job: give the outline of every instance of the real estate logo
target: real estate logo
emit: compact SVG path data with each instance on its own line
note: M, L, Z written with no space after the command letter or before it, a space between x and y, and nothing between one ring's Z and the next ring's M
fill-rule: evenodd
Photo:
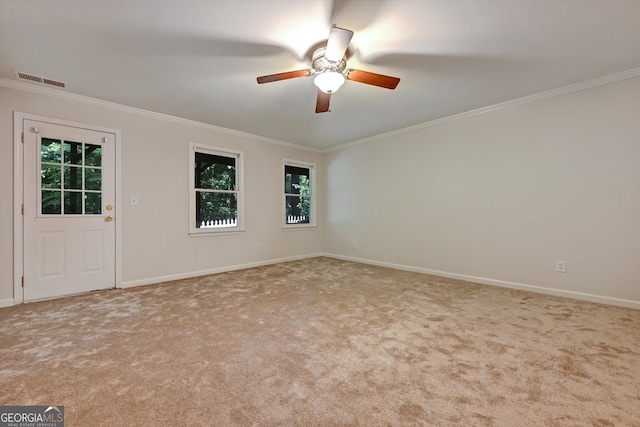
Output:
M64 427L64 406L57 405L55 406L0 406L0 427Z

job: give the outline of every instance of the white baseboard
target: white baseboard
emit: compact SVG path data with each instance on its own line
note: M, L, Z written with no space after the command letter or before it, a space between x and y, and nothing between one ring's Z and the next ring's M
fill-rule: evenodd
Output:
M122 288L127 288L155 284L170 281L244 269L322 256L337 259L419 273L432 275L482 284L526 291L610 305L636 309L640 309L640 301L628 300L579 292L556 289L499 280L459 274L424 268L360 258L328 253L315 253L303 255L235 265L178 274L124 282L120 284ZM14 299L0 299L0 308L14 305Z
M5 307L13 306L14 304L14 300L12 299L0 299L0 308Z
M586 301L636 309L640 309L640 301L628 300L579 292L556 289L505 281L465 275L417 267L346 256L327 253L321 254L321 256L343 260L414 272L467 281L482 284L526 291Z
M171 281L220 273L244 269L279 263L323 256L322 252L321 253L309 254L269 260L221 267L193 272L188 272L165 276L151 278L131 281L122 282L121 288L128 288L161 283Z

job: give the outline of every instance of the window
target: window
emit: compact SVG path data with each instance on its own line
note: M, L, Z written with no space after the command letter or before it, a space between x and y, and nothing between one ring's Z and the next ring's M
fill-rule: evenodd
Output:
M40 215L98 215L102 213L102 145L47 138L42 138L40 145Z
M291 228L315 226L315 164L284 160L284 192L285 216L284 220L285 228Z
M197 234L243 231L242 200L242 153L191 144L190 160L191 164L190 181L191 185L190 204L190 234Z

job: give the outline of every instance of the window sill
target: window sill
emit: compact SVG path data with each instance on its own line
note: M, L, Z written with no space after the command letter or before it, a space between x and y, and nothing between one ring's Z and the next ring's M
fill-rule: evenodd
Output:
M232 235L241 234L245 232L245 230L243 229L236 229L232 230L209 231L189 232L189 236L198 238L199 237L206 237L224 235Z
M312 224L304 224L302 225L286 225L282 227L283 231L308 230L311 229L316 229L318 225Z

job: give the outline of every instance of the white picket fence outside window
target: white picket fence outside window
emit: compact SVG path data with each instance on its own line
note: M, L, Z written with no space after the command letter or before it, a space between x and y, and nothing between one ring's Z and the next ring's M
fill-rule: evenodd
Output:
M200 227L201 229L214 228L237 227L237 218L230 218L232 219L215 220L211 220L201 221ZM308 216L287 216L286 221L287 224L293 224L308 223Z
M306 216L287 216L287 220L286 223L289 224L308 223L308 217Z
M216 228L233 227L237 227L237 218L230 218L232 219L216 220L210 220L201 222L200 228Z

